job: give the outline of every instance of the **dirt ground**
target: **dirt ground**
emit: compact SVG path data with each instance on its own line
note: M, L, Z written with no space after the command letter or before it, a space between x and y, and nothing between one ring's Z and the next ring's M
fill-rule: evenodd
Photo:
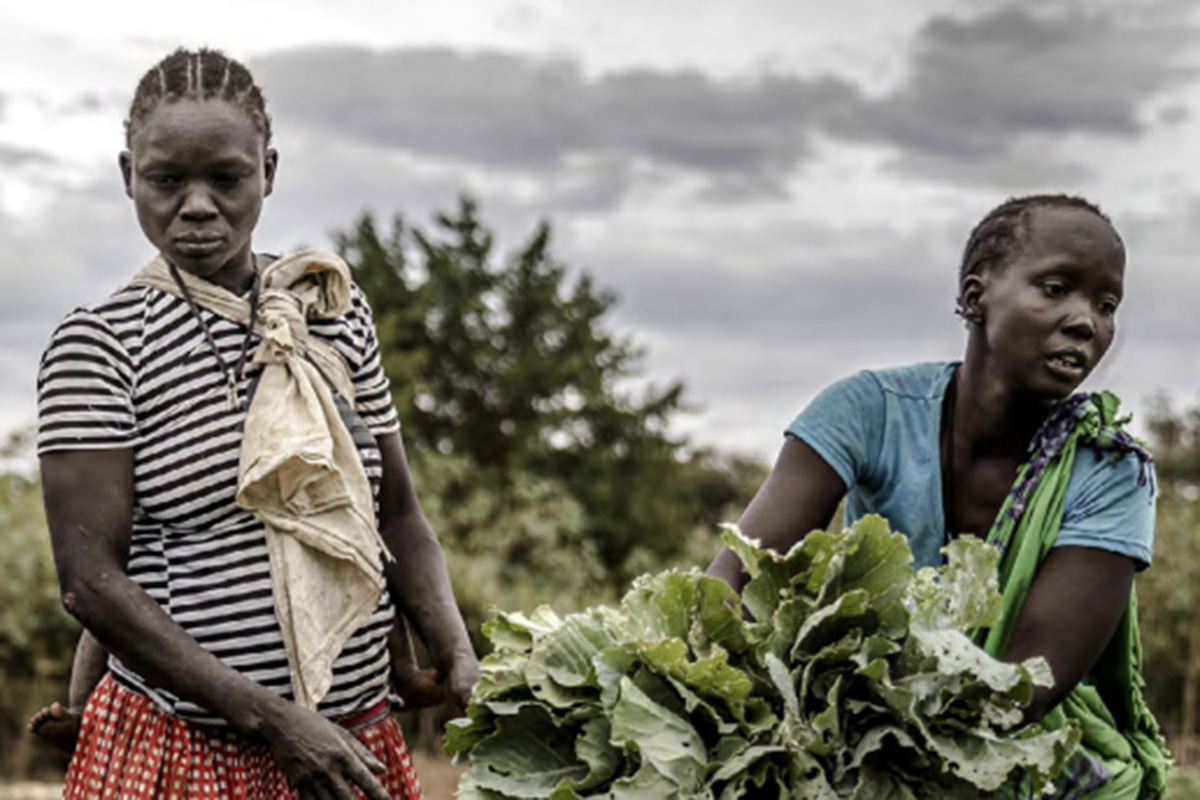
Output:
M42 783L12 783L10 784L0 784L0 800L58 800L60 787L58 785Z
M463 769L454 767L446 756L436 753L428 753L418 749L412 753L414 764L422 786L425 800L450 800L454 798L459 776Z
M425 800L453 800L456 787L461 770L453 766L445 756L435 753L429 753L418 749L411 754L422 786ZM60 797L61 785L48 783L22 783L6 784L0 783L0 800L56 800Z

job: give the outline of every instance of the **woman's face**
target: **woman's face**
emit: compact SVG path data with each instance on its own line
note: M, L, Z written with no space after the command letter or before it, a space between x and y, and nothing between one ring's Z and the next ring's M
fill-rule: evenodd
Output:
M1069 395L1084 381L1108 350L1115 336L1115 315L1123 294L1124 248L1114 229L1100 217L1083 209L1064 207L1043 207L1034 211L1026 248L1005 267L994 269L979 278L975 293L991 370L1013 386L1019 393L1046 399L1060 399Z
M259 218L263 199L271 193L277 155L266 149L262 135L246 112L226 100L183 100L161 103L134 129L130 148L120 159L127 194L132 198L142 231L170 263L197 276L212 279L224 271L233 273L249 267L251 234Z

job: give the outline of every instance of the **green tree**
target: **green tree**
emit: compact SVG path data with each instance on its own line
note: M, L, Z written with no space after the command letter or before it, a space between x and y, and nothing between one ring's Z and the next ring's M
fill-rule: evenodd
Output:
M523 475L512 481L511 489L504 497L475 480L475 467L464 457L419 451L411 459L412 476L421 493L423 510L442 540L449 570L455 579L456 596L479 652L486 652L488 642L479 633L490 607L528 610L547 602L563 613L616 599L591 541L584 535L584 511L558 481Z
M0 560L0 660L5 678L0 683L0 776L20 776L61 767L61 758L26 734L24 721L41 705L53 699L65 699L70 666L79 628L61 607L58 584L45 520L39 483L33 474L28 435L23 432L13 435L0 449L0 458L6 466L0 474L0 547L5 555Z
M706 560L716 548L712 525L746 500L762 469L752 460L717 456L668 433L669 422L684 409L682 383L646 388L637 396L628 387L639 374L643 352L628 339L611 333L606 324L616 296L597 288L587 273L569 269L553 256L550 224L542 222L514 252L501 256L473 201L464 198L454 214L439 214L430 233L396 219L385 234L368 214L335 240L373 306L384 362L404 424L406 443L414 452L456 457L469 466L472 485L496 493L499 503L531 482L555 486L582 510L582 556L599 559L610 585L621 586L640 571L691 557ZM701 547L696 545L696 529L709 526Z
M1175 411L1165 398L1157 397L1151 405L1148 421L1153 443L1153 452L1159 484L1167 490L1183 495L1194 501L1200 493L1200 407Z
M1139 577L1138 584L1149 699L1183 749L1200 731L1200 635L1200 408L1175 412L1165 401L1159 400L1153 405L1149 418L1159 491L1154 566Z

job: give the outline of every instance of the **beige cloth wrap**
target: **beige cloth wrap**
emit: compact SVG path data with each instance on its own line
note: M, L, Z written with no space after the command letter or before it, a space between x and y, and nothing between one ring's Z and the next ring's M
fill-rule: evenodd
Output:
M347 363L330 343L308 335L307 318L335 318L350 309L350 270L342 259L329 252L306 250L275 261L263 270L256 331L263 339L252 360L264 368L245 420L240 459L237 504L254 513L265 524L275 605L288 657L296 703L313 710L330 689L334 662L350 636L377 608L383 589L381 554L388 554L376 527L373 494L354 442L338 412L329 387L352 403L355 394ZM250 324L250 300L180 270L180 276L197 305L246 326ZM133 282L181 295L165 261L158 257L135 276Z

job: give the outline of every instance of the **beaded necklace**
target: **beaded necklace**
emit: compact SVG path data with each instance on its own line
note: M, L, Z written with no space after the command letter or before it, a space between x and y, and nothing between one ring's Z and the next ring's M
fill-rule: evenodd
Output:
M237 381L243 374L248 356L250 341L257 319L261 281L257 255L251 254L254 273L250 299L250 317L247 335L244 339L236 362L232 366L223 358L212 334L191 294L174 264L168 263L171 274L197 322L201 328L212 352L226 378L226 403L229 411L245 410L237 390Z

